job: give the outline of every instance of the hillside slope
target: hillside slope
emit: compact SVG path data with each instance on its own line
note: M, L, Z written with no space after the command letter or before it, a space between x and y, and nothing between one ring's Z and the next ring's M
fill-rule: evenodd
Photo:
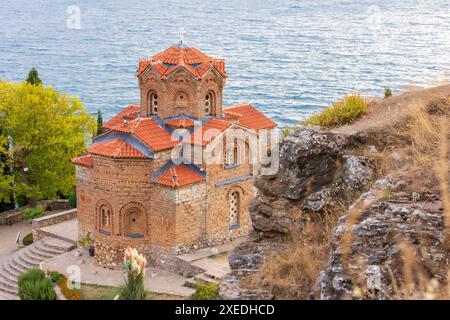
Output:
M316 127L301 127L281 143L279 172L273 176L258 176L254 182L259 192L250 207L255 233L230 256L231 274L220 284L221 298L234 299L273 298L306 299L346 299L350 298L371 299L436 298L447 296L448 250L448 233L445 226L449 222L450 208L448 191L449 161L450 85L433 88L411 91L396 97L371 101L366 116L349 126L327 130Z

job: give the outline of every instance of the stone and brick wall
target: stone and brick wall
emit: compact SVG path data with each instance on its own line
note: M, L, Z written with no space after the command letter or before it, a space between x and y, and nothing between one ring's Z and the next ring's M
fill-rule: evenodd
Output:
M31 207L30 205L26 205L22 207L17 209L5 211L0 213L0 225L14 224L23 220L23 212L27 209ZM58 199L60 200L46 200L38 201L37 205L43 208L48 211L59 210L63 210L70 209L70 204L69 206L68 200Z
M205 117L205 98L208 93L212 93L214 114L219 118L222 114L222 91L226 81L223 78L210 70L201 80L196 80L182 71L178 72L167 80L161 80L159 74L152 69L149 69L142 74L139 79L141 102L141 115L149 116L150 97L152 93L156 93L158 100L158 115L162 118L169 117L184 112L201 119Z

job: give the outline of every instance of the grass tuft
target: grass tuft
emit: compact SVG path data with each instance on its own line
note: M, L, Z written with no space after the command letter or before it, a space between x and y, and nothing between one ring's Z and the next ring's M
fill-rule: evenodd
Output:
M308 125L316 125L329 128L336 127L348 124L360 118L366 112L368 105L366 101L358 94L353 94L348 96L347 96L342 99L335 102L330 106L326 108L320 113L312 116L308 119L301 124Z

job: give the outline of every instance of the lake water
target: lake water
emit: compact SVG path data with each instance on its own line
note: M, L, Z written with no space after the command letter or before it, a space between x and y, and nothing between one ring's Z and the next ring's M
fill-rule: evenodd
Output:
M152 0L142 1L120 0L101 1L85 0L32 0L0 0L0 79L11 81L23 80L32 66L37 68L44 82L72 95L78 95L91 113L100 108L108 119L130 103L140 101L135 73L139 58L151 56L179 41L179 28L186 29L185 42L213 56L226 59L228 78L224 96L224 105L242 102L251 102L282 125L296 122L346 94L356 91L369 95L382 96L385 86L392 87L395 93L409 85L432 85L450 77L450 0L427 1L423 0L359 1L341 0L304 1L212 0L190 1ZM80 29L68 20L78 7L81 12Z

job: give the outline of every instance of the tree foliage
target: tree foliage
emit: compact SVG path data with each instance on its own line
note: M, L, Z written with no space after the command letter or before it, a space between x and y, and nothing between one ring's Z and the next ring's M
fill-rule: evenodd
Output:
M30 84L34 85L38 85L42 84L42 82L40 78L39 79L38 71L33 67L29 72L26 81Z
M85 150L88 137L88 133L92 133L95 129L95 119L87 113L79 99L60 93L55 89L41 85L36 86L27 82L19 83L8 83L0 80L0 153L8 156L0 159L0 169L12 168L12 174L0 176L0 200L10 201L11 192L15 192L16 198L24 196L32 200L56 198L59 194L67 195L72 191L75 181L74 166L69 160L79 155Z
M103 119L102 114L100 110L98 110L97 117L97 128L96 135L99 135L104 132L103 125Z

